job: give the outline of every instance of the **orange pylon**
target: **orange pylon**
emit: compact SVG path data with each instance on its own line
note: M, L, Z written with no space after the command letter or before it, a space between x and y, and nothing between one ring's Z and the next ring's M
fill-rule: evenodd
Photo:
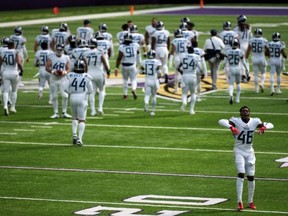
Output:
M200 8L204 8L204 0L200 0Z
M134 5L131 5L130 8L130 15L133 15L134 13Z

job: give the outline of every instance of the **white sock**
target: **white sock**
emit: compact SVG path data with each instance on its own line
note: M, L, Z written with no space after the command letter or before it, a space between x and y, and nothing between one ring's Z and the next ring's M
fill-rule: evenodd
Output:
M237 198L238 202L242 202L242 197L243 191L244 179L242 178L238 178L238 176L236 182Z

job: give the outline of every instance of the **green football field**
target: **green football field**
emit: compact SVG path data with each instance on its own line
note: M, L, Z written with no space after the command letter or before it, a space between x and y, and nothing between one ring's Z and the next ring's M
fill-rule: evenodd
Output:
M132 95L126 100L122 99L122 85L107 86L103 116L91 117L88 106L86 128L83 140L85 147L72 146L71 127L71 119L49 119L53 111L48 102L48 89L46 87L42 101L37 99L37 87L30 83L37 83L37 79L32 77L38 72L33 65L33 46L35 36L40 33L41 24L23 26L31 61L25 65L24 74L25 87L18 90L17 113L6 116L0 112L0 215L6 216L51 215L55 216L78 215L124 216L135 215L159 215L164 216L183 215L217 215L221 216L242 215L249 216L288 215L288 188L287 167L280 168L288 158L287 130L288 114L288 77L283 75L282 95L270 96L268 79L264 93L254 94L253 80L243 89L240 104L229 105L227 87L213 92L203 94L201 102L196 103L195 109L196 115L190 116L188 110L180 112L181 101L162 97L157 99L156 115L152 117L144 111L144 94L139 87L137 100L133 100ZM248 210L247 205L247 181L245 181L243 197L245 208L244 212L237 212L236 187L236 174L233 155L233 137L230 130L218 125L218 120L239 115L239 108L245 105L250 107L252 117L258 117L263 121L273 123L275 127L261 135L255 134L254 145L256 156L256 190L254 200L258 210ZM149 14L145 15L124 16L111 18L90 19L95 30L101 22L107 23L109 31L115 36L122 24L131 18L138 26L139 32L144 33L144 28L154 16L162 20L171 33L177 28L183 15L168 15ZM272 32L279 31L283 40L288 44L287 16L249 16L248 20L252 27L261 27L266 38L271 39ZM234 25L237 16L205 16L186 14L196 25L196 29L200 32L199 46L202 47L210 29L214 28L221 30L223 21L230 20ZM45 18L53 17L50 10L35 11L0 12L5 22L29 19L38 16ZM92 8L86 9L65 9L62 15L68 16L116 11L116 8ZM14 27L0 28L0 37L7 36L13 33ZM82 20L71 22L67 19L70 28L73 33L78 26L82 25ZM59 27L59 22L49 24L50 29ZM114 70L115 59L111 59L110 64ZM123 5L119 10L126 10ZM110 82L116 79L112 76Z

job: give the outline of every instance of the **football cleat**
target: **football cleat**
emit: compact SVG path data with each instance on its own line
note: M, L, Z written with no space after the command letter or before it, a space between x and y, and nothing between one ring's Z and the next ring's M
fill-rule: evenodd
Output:
M73 135L72 142L74 144L76 144L78 139L80 139L75 135Z
M245 208L244 207L242 202L238 202L237 208L240 212L241 211Z
M150 115L151 116L155 116L155 112L151 112Z
M54 119L59 118L59 116L56 112L54 115L50 116L50 118Z
M94 110L91 111L91 116L95 116L96 115L96 111Z
M234 97L230 96L229 102L232 106L233 102L233 98Z
M195 113L195 112L192 108L189 113L190 115L194 115Z
M123 99L128 99L128 96L127 95L123 95Z
M132 91L133 97L135 101L137 99L137 95L135 91Z
M260 92L263 93L264 91L264 87L260 85Z
M249 204L249 208L253 210L256 210L256 207L254 203L252 202L250 203Z
M81 146L83 146L84 145L82 141L78 139L77 138L76 145Z
M97 115L101 115L99 116L104 115L104 112L102 110L98 110L98 111Z
M68 114L64 112L62 114L63 119L64 118L71 118L71 115Z
M4 115L7 116L9 115L9 112L7 108L4 108Z
M10 109L11 113L16 113L17 112L15 108L16 107L12 107L12 105Z

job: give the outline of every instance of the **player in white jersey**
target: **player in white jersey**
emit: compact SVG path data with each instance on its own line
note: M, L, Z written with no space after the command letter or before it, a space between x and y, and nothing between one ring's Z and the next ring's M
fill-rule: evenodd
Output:
M225 49L226 50L231 48L230 44L234 38L238 38L238 34L233 30L232 31L232 26L230 21L225 21L223 24L223 29L219 34L219 36L222 40L225 46L224 50ZM228 80L229 68L229 64L226 64L224 68L224 72L226 76L227 83L229 82Z
M193 43L197 43L198 46L199 33L195 28L194 30L195 25L188 17L184 17L182 18L181 18L180 22L182 23L186 23L187 25L187 30L192 32L194 36L193 37L192 42L192 46L195 47L195 44Z
M112 49L113 45L109 40L106 40L101 32L97 32L95 35L95 37L97 40L97 49L101 50L103 52L106 62L107 63L109 68L110 68L109 59L111 58L113 47ZM105 68L103 68L104 72L107 72Z
M156 26L158 22L157 18L153 17L151 21L151 24L146 26L145 29L145 35L144 33L146 48L147 46L147 50L150 50L151 48L152 39L150 38L152 38L152 34L156 31Z
M188 30L188 26L186 22L182 22L179 26L179 28L180 28L182 32L183 38L186 38L189 42L189 46L193 46L192 45L194 39L194 35L195 36L193 32Z
M41 44L44 40L45 41L48 43L48 49L50 48L50 44L52 40L51 36L49 34L49 27L47 26L42 26L41 29L41 34L37 35L35 39L34 46L34 51L36 54L37 50L41 49Z
M274 77L276 72L277 82L276 94L281 94L280 85L281 87L281 74L283 66L283 58L287 59L287 55L285 51L286 46L285 42L281 41L281 36L279 32L274 32L272 35L272 41L269 41L266 46L267 50L266 53L269 58L270 74L270 87L271 91L270 95L273 96L275 92L274 85Z
M69 56L71 60L72 56L72 51L77 47L76 40L77 42L76 35L71 34L72 35L69 35L68 39L68 43L69 44L65 45L64 51L64 54Z
M115 54L114 51L113 36L111 33L107 32L108 27L105 23L101 23L99 26L99 30L102 34L105 40L109 41L112 46L111 47L111 57L113 57L113 59Z
M267 39L262 37L262 29L258 28L257 27L254 31L254 37L249 40L249 43L245 58L248 59L249 57L250 52L252 53L252 57L251 58L252 62L252 66L254 74L255 93L259 93L258 77L259 71L260 73L260 88L261 92L264 92L264 85L266 72L266 68L267 64L265 56L265 48L268 42Z
M194 53L194 50L192 46L189 46L187 49L188 53L185 53L181 54L180 59L180 63L177 69L179 70L179 71L182 75L182 80L181 84L182 88L182 105L180 109L180 111L184 111L187 105L187 97L189 90L191 95L190 109L189 113L191 115L195 114L194 107L195 107L196 99L197 76L197 71L199 71L203 73L202 69L200 65L200 56Z
M93 86L93 90L89 97L89 102L91 109L91 116L95 116L98 112L99 116L104 114L103 110L103 106L105 97L105 74L104 70L105 70L107 74L107 78L109 78L110 74L110 69L108 64L106 60L105 54L102 49L98 49L98 42L96 38L91 38L89 42L89 44L90 50L85 52L83 55L84 60L87 62L87 72L91 77L92 82ZM95 104L95 98L97 90L99 91L99 98L98 109L96 113Z
M237 17L237 24L238 24L234 29L234 31L238 34L238 38L240 42L240 49L243 50L244 53L246 53L248 48L249 42L249 40L253 37L252 30L251 26L247 23L247 18L245 15L241 15ZM248 81L246 76L245 73L245 68L242 66L241 65L242 82L244 82L244 83ZM244 60L246 63L248 69L249 71L249 63L248 59L244 59Z
M134 43L138 43L141 48L141 50L144 55L144 57L145 57L147 50L146 51L145 40L145 36L142 34L138 32L138 28L137 25L133 25L129 28L130 30L131 35L132 33L132 42ZM142 61L141 56L140 54L140 62Z
M39 75L38 92L38 98L40 101L43 97L43 92L46 82L47 82L50 87L50 80L51 74L45 70L47 69L45 67L48 57L54 52L48 49L48 46L49 48L47 41L42 41L41 44L41 49L38 50L35 54L34 62L34 66L39 68L39 72L38 70ZM50 91L50 94L49 101L52 101L52 95Z
M243 60L244 56L244 51L239 48L240 44L239 40L236 38L234 38L231 43L231 48L225 51L224 53L226 57L224 61L224 65L229 63L229 76L228 74L229 80L229 88L228 86L229 92L229 102L232 106L233 102L234 83L236 83L236 103L240 103L241 85L241 72L240 63L244 66L247 78L248 76L249 78L249 72L245 61Z
M91 50L88 47L88 42L86 40L82 39L78 39L77 42L77 47L72 50L71 54L70 63L72 72L74 70L73 67L75 63L77 60L82 58L84 52L89 51L87 50Z
M59 90L62 97L62 117L67 118L71 118L71 117L67 112L68 99L68 95L65 91L64 93L63 84L64 79L65 81L65 77L70 71L70 60L69 56L64 54L64 44L57 44L55 47L55 53L51 54L48 58L45 67L47 72L51 73L50 85L50 89L52 96L53 109L54 113L50 118L59 118L58 111L58 94Z
M51 36L55 34L53 33L59 32L60 27L61 28L65 29L63 30L66 31L70 36L71 32L69 28L68 23L62 22L64 23L60 23L59 28L53 29L51 31Z
M121 62L123 81L123 99L127 99L128 97L128 79L130 78L132 92L134 100L138 99L137 98L137 92L136 94L137 85L137 64L140 63L140 53L139 49L140 49L138 44L132 42L132 35L129 33L124 36L124 42L119 47L118 56L116 62L116 66L114 72L114 73L116 77L118 73L118 69Z
M263 134L266 129L271 129L275 126L271 123L262 122L259 118L250 118L250 109L246 106L240 107L240 117L233 117L228 120L226 119L222 119L218 121L220 125L230 129L232 132L235 141L233 150L234 152L235 167L236 167L238 173L236 182L237 202L237 207L239 211L244 209L242 198L245 173L248 181L248 205L250 209L255 210L256 208L255 204L253 199L255 190L255 183L254 179L255 173L255 164L256 160L253 145L254 132L258 129L258 134Z
M19 26L14 29L14 34L10 36L10 40L11 38L14 42L14 46L15 48L19 53L20 57L22 66L23 69L25 61L27 64L29 61L29 57L26 46L27 40L23 35L23 31L22 27ZM25 85L22 82L23 73L21 71L19 74L19 80L18 85L21 87Z
M205 52L204 50L198 47L198 42L193 42L194 46L194 53L198 55L200 58L200 65L202 70L202 74L200 70L197 70L197 85L196 89L197 95L197 99L196 99L199 103L201 100L201 80L203 80L207 75L207 68L204 56Z
M7 44L8 42L8 49L6 50L2 50L0 57L0 68L3 68L3 72L2 76L3 82L3 87L4 91L3 95L3 99L4 115L8 116L9 115L8 106L9 94L11 88L12 93L11 94L11 106L10 110L12 113L16 113L16 109L15 109L17 98L17 89L19 78L19 71L22 72L23 70L21 62L21 60L19 52L15 49L14 50L15 45L14 41L12 39L8 39Z
M72 118L72 133L73 137L72 139L72 143L79 146L83 146L83 141L82 141L85 129L85 125L86 117L88 102L88 95L92 94L93 89L91 81L91 77L85 71L86 66L84 60L76 60L74 67L74 71L69 73L65 78L64 84L64 90L70 97L70 103ZM78 131L78 136L77 134Z
M169 61L169 67L172 67L173 63L173 57L174 59L174 68L175 72L174 85L174 93L177 93L178 91L179 83L181 80L181 75L178 70L178 67L180 63L180 57L182 53L186 53L187 51L187 47L190 43L188 39L183 37L182 30L180 29L176 29L174 32L174 38L171 42L171 47Z
M94 35L94 31L92 27L89 25L91 25L91 21L87 19L86 18L83 22L83 26L77 28L76 31L76 35L77 39L83 39L87 41L89 41Z
M51 44L50 45L52 50L55 51L55 45L60 44L64 44L64 45L68 44L68 38L70 34L71 33L68 33L66 28L63 26L62 25L59 29L59 31L52 32L51 38L52 38Z
M121 28L122 28L122 31L118 32L117 31L116 37L118 42L118 46L120 46L124 41L124 37L128 32L129 34L129 27L127 23L124 23Z
M8 44L10 40L10 39L11 38L7 37L4 36L1 41L2 45L0 48L0 56L2 52L8 49ZM3 80L2 76L4 69L2 66L0 69L0 104L2 100L3 86Z
M209 67L211 71L212 86L212 90L216 90L217 88L217 83L219 66L221 62L222 59L220 58L215 58L215 53L219 54L223 52L225 48L225 44L223 43L222 39L217 36L217 31L214 29L213 28L210 32L211 37L205 41L204 46L205 55L206 54L210 54L211 52L214 56L214 57L207 59L205 58L208 62Z
M157 91L160 86L159 79L158 79L161 75L161 63L159 60L155 59L156 55L156 53L154 50L150 50L147 54L147 59L146 59L141 62L141 70L142 74L145 74L145 88L144 107L144 111L147 112L149 111L150 96L151 98L152 103L150 115L153 116L155 115L155 109L157 102L157 97L156 99Z
M156 26L156 30L152 35L152 40L151 49L155 50L156 54L156 59L158 59L161 61L162 67L162 72L164 73L165 83L168 83L168 72L169 74L168 66L167 64L170 47L170 35L169 31L164 29L164 23L161 21L159 21Z

